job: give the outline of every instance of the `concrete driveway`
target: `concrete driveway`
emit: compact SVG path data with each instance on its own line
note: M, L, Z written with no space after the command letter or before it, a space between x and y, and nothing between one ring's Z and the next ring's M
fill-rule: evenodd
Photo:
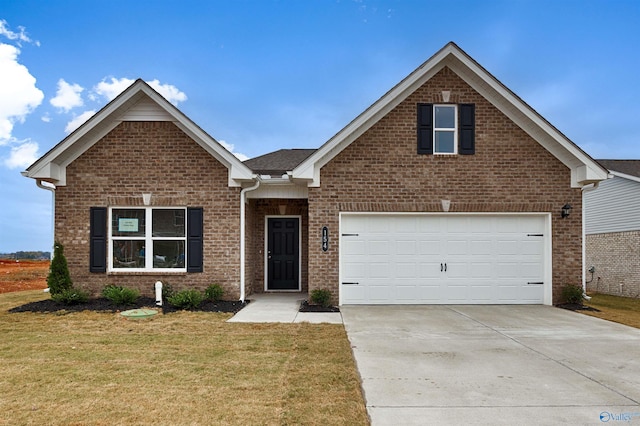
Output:
M373 425L474 424L536 425L563 424L640 424L640 330L548 306L457 306L341 306L342 316L362 380L367 407Z

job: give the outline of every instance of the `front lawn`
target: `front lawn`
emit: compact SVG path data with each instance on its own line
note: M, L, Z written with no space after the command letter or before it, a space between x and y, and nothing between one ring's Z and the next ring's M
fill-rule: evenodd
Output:
M631 326L636 328L640 328L640 299L621 297L602 294L591 294L591 301L585 301L585 305L598 309L601 312L589 311L579 311L582 313L593 316Z
M8 309L21 304L50 297L40 291L0 294L0 396L0 424L99 425L164 424L262 424L266 425L321 424L366 425L368 420L358 375L344 328L340 325L319 324L257 324L225 323L231 314L184 312L159 315L150 320L126 320L118 314L89 312L73 313L7 313Z

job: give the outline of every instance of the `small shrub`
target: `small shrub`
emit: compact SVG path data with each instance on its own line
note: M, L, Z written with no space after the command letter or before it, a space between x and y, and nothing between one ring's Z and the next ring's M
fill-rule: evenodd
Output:
M140 292L138 290L112 285L106 285L102 292L102 295L117 305L133 305L140 296Z
M78 289L70 288L71 289L66 289L51 296L55 302L60 303L67 305L71 305L80 304L88 302L89 298L89 294L86 292Z
M172 286L168 283L163 281L162 284L162 296L163 300L167 300L171 297L174 296L175 292Z
M332 295L330 291L326 289L316 289L311 291L310 295L310 299L313 304L322 305L320 306L327 307L331 306L331 299Z
M583 301L583 287L576 285L567 285L562 288L562 299L565 303L582 305Z
M66 258L63 251L64 249L63 245L56 241L54 245L54 256L51 262L49 273L47 277L47 283L52 296L72 289L72 284Z
M185 310L198 308L203 301L204 297L200 291L193 289L189 290L184 290L177 292L171 296L167 299L170 304L179 309Z
M211 284L205 291L205 298L210 301L215 302L220 301L224 293L224 291L222 287L218 284Z

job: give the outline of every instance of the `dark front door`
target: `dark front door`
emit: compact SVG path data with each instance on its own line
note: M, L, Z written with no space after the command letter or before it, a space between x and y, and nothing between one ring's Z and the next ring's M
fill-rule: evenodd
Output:
M267 290L299 290L299 218L268 218L268 226L267 245L268 249L267 258Z

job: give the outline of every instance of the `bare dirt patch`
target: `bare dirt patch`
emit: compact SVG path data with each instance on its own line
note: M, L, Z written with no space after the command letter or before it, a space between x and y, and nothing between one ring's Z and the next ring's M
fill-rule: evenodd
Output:
M46 278L49 270L50 261L18 260L20 261L2 259L0 262L0 293L6 293L20 291L44 289L47 288Z

